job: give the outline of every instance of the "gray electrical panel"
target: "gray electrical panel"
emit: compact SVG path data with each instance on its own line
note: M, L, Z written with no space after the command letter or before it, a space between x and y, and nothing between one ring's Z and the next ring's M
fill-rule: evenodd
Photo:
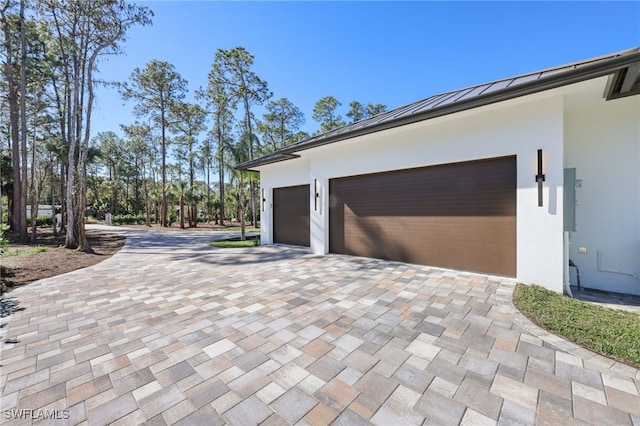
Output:
M576 230L576 168L566 168L564 171L564 183L563 187L564 203L564 231L575 232Z

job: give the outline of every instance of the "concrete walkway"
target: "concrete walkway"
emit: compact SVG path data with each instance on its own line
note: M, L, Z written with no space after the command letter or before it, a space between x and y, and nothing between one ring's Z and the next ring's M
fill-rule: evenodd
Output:
M640 372L584 350L537 328L517 313L510 301L514 280L377 260L334 255L314 256L303 249L272 246L239 250L210 248L205 244L211 237L205 233L154 233L126 230L127 244L121 252L98 265L15 289L3 302L0 353L1 422L32 424L30 417L58 416L36 424L154 424L310 425L489 424L591 424L640 425Z

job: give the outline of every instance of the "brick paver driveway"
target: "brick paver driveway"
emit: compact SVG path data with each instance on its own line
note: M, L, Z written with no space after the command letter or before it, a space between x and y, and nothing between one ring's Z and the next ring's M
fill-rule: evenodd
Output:
M287 247L260 247L243 250L213 249L204 244L210 237L200 233L172 234L127 231L128 245L118 254L99 265L16 289L5 300L2 334L2 422L11 421L16 417L58 416L54 424L283 424L494 424L524 424L543 423L640 424L639 372L573 346L532 326L516 313L509 301L514 283L505 279L376 260L341 256L311 256L306 250Z

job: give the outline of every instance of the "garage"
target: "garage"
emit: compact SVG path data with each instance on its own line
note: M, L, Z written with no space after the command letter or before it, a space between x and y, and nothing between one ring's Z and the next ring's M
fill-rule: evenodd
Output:
M503 157L331 179L329 183L330 202L329 211L329 244L331 253L355 255L512 277L516 277L516 156Z
M298 185L300 186L282 187L273 189L273 227L274 243L304 246L309 247L310 243L310 185Z

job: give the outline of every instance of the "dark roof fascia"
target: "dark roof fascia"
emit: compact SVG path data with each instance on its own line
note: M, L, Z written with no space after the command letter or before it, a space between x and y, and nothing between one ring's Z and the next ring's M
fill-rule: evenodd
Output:
M640 94L640 61L625 68L614 74L610 75L605 89L604 96L608 101L629 96L632 96Z
M281 149L272 155L252 160L238 165L236 169L245 170L290 159L291 155L298 152L373 133L472 109L573 84L618 72L625 67L640 61L640 52L634 48L635 53L628 54L582 66L563 72L556 73L551 76L523 83L472 98L463 100L422 112L382 122L374 125L366 126L343 133L339 133L316 140L320 135ZM410 104L397 109L405 108L414 104Z
M272 164L293 159L300 158L300 156L295 154L288 154L277 152L247 162L245 162L238 165L233 169L246 171L259 172L259 170L251 168L257 166L251 165L259 160L263 160L260 165Z

